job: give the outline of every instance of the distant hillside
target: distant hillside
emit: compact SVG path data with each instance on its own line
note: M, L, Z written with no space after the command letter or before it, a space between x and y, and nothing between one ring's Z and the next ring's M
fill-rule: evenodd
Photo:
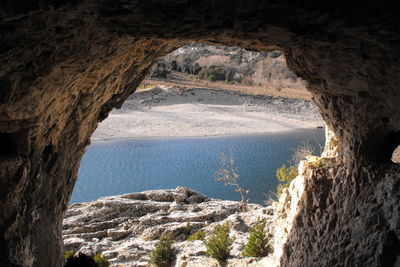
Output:
M209 81L219 81L234 84L241 84L249 86L263 86L280 90L284 88L291 88L305 90L305 86L304 82L288 69L284 55L280 51L266 52L251 52L238 47L215 46L194 43L180 48L157 61L150 75L151 78L161 78L168 79L168 75L172 72L177 72L195 75L196 78Z

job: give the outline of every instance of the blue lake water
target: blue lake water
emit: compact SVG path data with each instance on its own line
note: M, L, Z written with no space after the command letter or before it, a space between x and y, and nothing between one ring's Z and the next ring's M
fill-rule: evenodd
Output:
M185 186L196 190L212 198L239 200L239 194L232 188L213 178L220 165L220 155L222 151L228 155L232 154L240 175L239 182L242 187L250 190L249 196L250 202L263 204L266 199L265 194L272 195L276 191L277 181L275 177L276 169L285 164L291 159L294 149L302 143L307 142L314 147L316 152L320 154L320 148L324 143L324 130L320 129L300 130L282 133L276 133L242 136L207 137L195 138L167 138L112 140L91 143L83 157L78 174L78 178L70 201L71 203L91 201L103 196L114 195L156 189L167 189Z

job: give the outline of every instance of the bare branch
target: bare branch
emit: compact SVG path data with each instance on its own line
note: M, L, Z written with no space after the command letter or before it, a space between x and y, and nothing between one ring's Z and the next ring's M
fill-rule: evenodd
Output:
M231 150L230 155L228 159L224 152L220 152L220 169L215 172L214 176L215 180L224 182L224 185L228 186L232 186L235 188L234 191L239 193L241 198L240 202L241 204L241 209L244 210L248 207L246 205L250 200L246 197L250 191L245 189L241 187L238 181L240 177L238 172L238 168L233 164L235 163L233 155Z

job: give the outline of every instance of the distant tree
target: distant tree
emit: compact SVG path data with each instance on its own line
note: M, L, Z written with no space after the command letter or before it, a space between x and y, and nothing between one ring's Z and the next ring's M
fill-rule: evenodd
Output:
M169 73L170 73L167 68L167 65L164 59L163 58L158 60L157 61L153 67L151 73L151 77L158 78L166 78Z
M191 54L186 54L188 55L183 55L183 56L180 63L181 69L180 67L181 71L182 72L190 74L194 74L195 66L196 65L195 60L195 56Z
M235 70L234 68L230 67L227 69L225 80L226 82L230 82L234 80Z
M196 75L201 71L202 67L196 62L192 67L192 73L190 74Z

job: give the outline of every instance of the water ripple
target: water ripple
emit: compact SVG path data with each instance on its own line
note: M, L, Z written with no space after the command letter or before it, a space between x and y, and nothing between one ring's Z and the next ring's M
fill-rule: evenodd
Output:
M262 203L265 199L264 193L275 191L277 184L275 177L276 169L290 160L294 149L303 142L308 142L318 151L319 145L324 143L324 131L316 129L261 135L191 138L131 139L127 140L95 142L88 148L83 158L78 174L78 179L71 198L71 203L95 200L101 196L118 194L155 189L174 188L179 185L190 187L211 197L234 200L238 200L239 196L233 189L225 186L220 182L214 180L214 173L219 169L219 152L232 153L241 176L239 181L242 186L251 190L249 195L251 202Z

